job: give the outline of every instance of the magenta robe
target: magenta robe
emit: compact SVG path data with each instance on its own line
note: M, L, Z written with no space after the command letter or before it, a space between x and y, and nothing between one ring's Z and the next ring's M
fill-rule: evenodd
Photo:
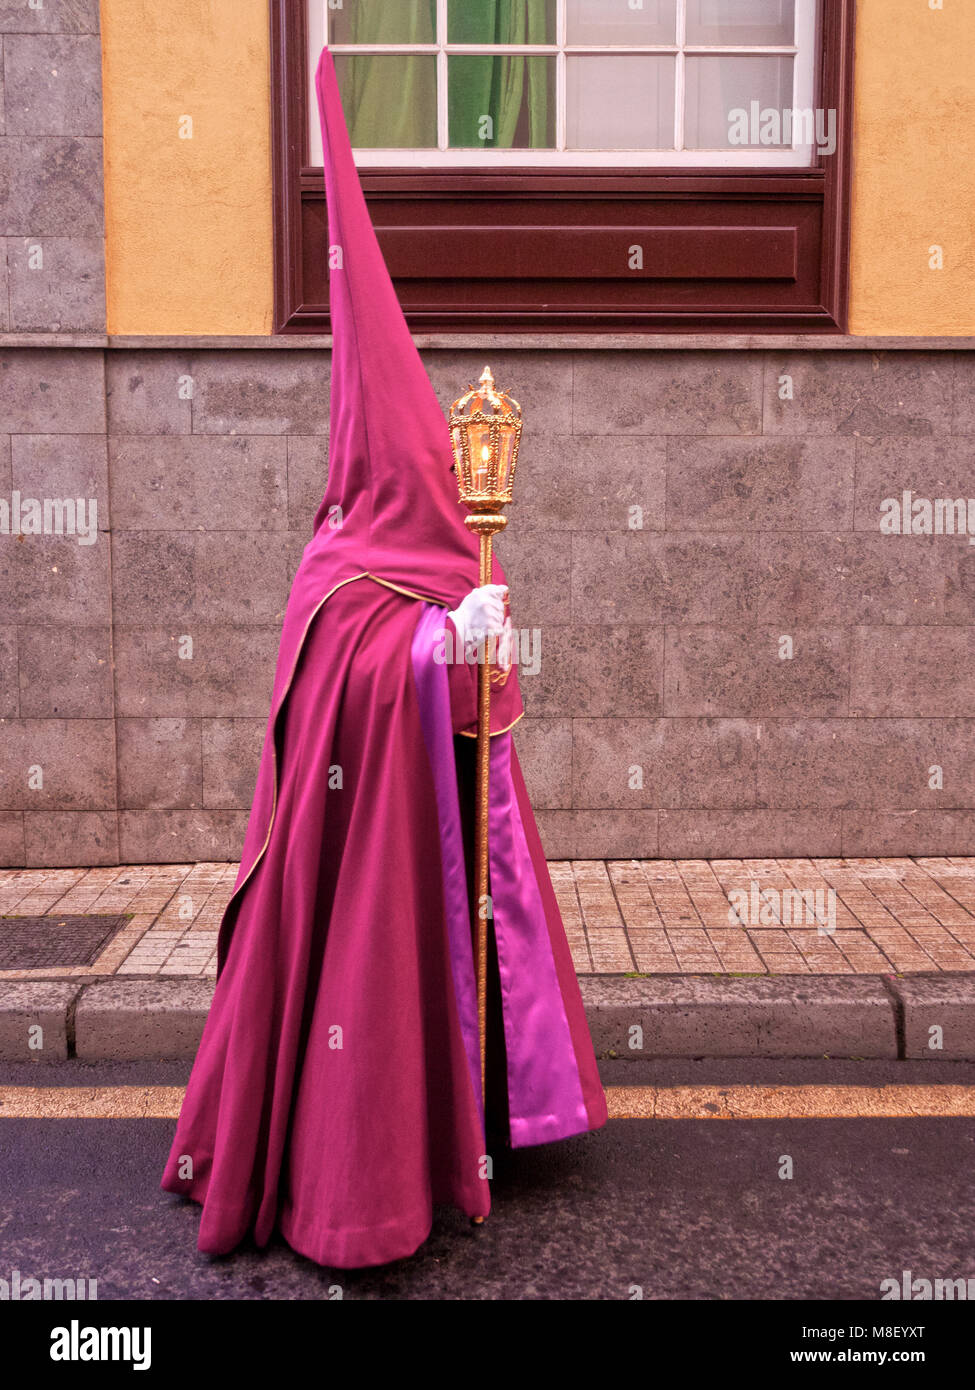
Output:
M201 1202L200 1250L225 1254L250 1233L263 1246L277 1227L294 1249L325 1265L356 1268L412 1254L429 1233L434 1203L452 1203L471 1216L488 1214L491 1201L484 1160L500 1142L520 1146L557 1140L604 1124L606 1108L576 978L510 731L523 712L516 671L493 695L490 828L493 981L487 1107L481 1093L472 939L471 733L476 732L476 668L437 660L446 613L478 582L477 548L457 499L445 422L396 302L355 172L328 52L318 68L331 244L333 341L328 485L286 609L265 741L235 889L220 926L216 989L162 1181L163 1188Z
M326 1266L353 1267L383 1263L413 1253L430 1231L434 1203L452 1203L472 1217L491 1210L481 1157L491 1151L483 1126L469 892L455 753L455 723L467 721L461 668L451 717L450 672L432 657L444 612L363 579L336 592L312 625L287 702L280 737L281 768L272 836L245 893L233 901L221 929L223 964L162 1184L203 1204L198 1247L213 1254L231 1251L250 1230L263 1246L277 1226L292 1248ZM492 1016L492 1053L503 1054L508 1132L513 1147L559 1139L603 1124L607 1113L571 959L510 736L492 740L492 886L503 1034ZM179 1176L185 1155L192 1159L192 1179Z

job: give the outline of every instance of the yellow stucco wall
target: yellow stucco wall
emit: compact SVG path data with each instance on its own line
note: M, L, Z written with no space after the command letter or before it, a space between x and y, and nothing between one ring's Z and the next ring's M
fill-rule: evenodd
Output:
M858 334L953 335L975 332L975 0L943 0L942 10L931 10L928 0L858 0L855 72L856 76L850 330ZM930 247L943 248L944 269L929 269Z
M273 301L267 0L101 0L105 105L108 328L113 333L263 334L271 330ZM943 0L942 10L931 10L929 0L858 0L854 153L851 331L858 334L950 335L975 333L975 42L975 0ZM944 269L929 269L930 247L943 247ZM193 117L193 139L179 139L180 119Z
M273 294L269 101L268 0L101 0L105 152L107 312L109 333L265 334L271 331ZM180 138L181 120L192 117L192 139Z

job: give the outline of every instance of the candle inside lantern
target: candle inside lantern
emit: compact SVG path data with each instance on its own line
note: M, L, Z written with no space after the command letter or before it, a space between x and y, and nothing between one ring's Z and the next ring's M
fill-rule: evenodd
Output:
M479 492L483 492L487 490L488 480L488 469L491 455L489 446L485 444L481 449L481 455L480 462L475 471L475 490Z

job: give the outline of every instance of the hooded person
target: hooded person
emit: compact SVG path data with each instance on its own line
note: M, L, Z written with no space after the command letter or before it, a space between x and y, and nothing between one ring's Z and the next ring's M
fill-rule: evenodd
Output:
M493 692L489 829L491 907L487 1098L482 1096L472 924L474 761L477 726L477 665L457 658L467 638L502 627L505 574L495 559L492 584L478 590L478 542L464 524L445 421L402 314L372 227L354 164L331 55L325 50L315 74L324 144L333 336L328 481L285 613L265 740L235 888L219 925L216 987L161 1186L201 1203L199 1250L227 1254L249 1235L263 1247L277 1229L294 1250L325 1266L345 1268L382 1264L414 1253L431 1231L434 1204L452 1204L474 1219L490 1212L487 1157L493 1145L532 1146L593 1130L606 1122L607 1110L567 941L510 732L523 712L515 665Z

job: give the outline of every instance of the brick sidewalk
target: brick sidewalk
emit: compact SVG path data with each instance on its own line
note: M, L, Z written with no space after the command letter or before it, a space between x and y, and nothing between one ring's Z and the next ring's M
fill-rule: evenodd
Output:
M646 860L552 862L550 867L578 974L874 974L975 970L975 858L888 859ZM72 914L133 914L91 964L0 970L0 980L65 979L80 977L201 977L215 974L216 931L236 876L237 864L204 863L79 869L0 870L0 915L57 919ZM835 909L835 931L819 931L815 923L790 925L788 889L829 894ZM754 883L758 891L775 890L762 919L738 926L729 920L730 894L738 889L750 894Z

